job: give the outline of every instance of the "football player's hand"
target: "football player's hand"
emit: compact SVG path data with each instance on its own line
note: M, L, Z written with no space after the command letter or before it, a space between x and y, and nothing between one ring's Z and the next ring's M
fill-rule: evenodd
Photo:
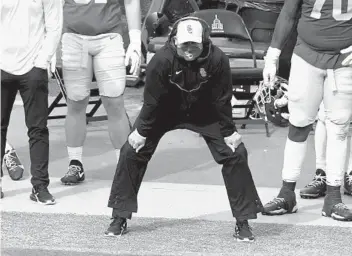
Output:
M146 140L146 138L142 136L138 133L137 129L136 129L129 135L128 140L128 141L132 148L136 150L136 154L137 153L144 147Z
M130 43L127 49L125 57L125 63L126 67L130 65L129 73L133 75L137 75L141 62L141 31L139 30L130 30L129 33Z
M342 61L342 65L347 66L352 66L352 46L349 47L345 49L341 50L341 54L347 54L347 57Z
M265 57L265 63L263 71L263 81L265 86L273 87L275 82L276 75L278 63L279 61L279 57L281 53L281 51L280 50L275 48L269 47L269 48Z
M50 79L55 71L56 67L57 57L56 59L56 54L54 54L49 65L47 69L48 74L48 78Z
M242 143L242 139L241 135L237 132L234 132L233 134L229 136L224 138L224 140L227 146L230 147L233 152L235 152L236 148Z
M276 65L269 64L265 64L263 71L263 79L264 85L270 87L270 88L274 86L275 78L276 78L276 74L277 70Z

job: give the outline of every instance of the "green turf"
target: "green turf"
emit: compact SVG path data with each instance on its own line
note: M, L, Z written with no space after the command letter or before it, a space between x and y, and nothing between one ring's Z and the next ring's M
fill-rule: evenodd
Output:
M234 222L190 220L134 218L129 224L129 233L120 238L107 238L102 235L110 222L109 218L102 216L80 216L76 215L11 213L2 213L2 255L27 256L45 256L60 255L66 256L131 255L266 255L303 255L307 256L320 255L352 255L351 241L352 237L352 228L346 228L315 226L303 226L268 224L252 224L257 240L252 244L246 244L235 242L232 237Z

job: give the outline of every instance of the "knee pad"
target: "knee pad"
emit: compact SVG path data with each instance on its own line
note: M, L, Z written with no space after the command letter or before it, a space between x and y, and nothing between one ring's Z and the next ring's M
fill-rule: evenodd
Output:
M289 132L288 137L291 141L298 142L303 142L307 140L309 134L312 129L312 124L309 125L304 127L299 127L295 126L290 123L289 128Z

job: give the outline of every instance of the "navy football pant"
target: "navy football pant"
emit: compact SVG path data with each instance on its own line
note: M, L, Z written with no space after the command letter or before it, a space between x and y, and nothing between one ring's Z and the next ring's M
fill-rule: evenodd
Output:
M247 151L243 143L239 145L234 153L226 144L220 132L220 128L217 123L204 126L200 126L187 123L183 124L169 125L159 125L146 140L145 146L137 154L127 141L121 149L120 156L112 186L109 200L108 207L113 208L113 217L117 217L131 218L133 212L137 212L138 205L137 200L137 195L149 162L156 149L159 141L166 132L176 129L187 129L193 131L202 135L208 146L216 162L222 165L222 172L233 216L238 220L257 219L257 214L262 208L262 204L257 192L248 164Z

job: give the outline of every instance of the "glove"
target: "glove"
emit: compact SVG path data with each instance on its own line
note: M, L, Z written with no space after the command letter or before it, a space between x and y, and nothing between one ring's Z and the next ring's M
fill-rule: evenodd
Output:
M342 65L347 66L352 66L352 46L349 47L345 49L341 50L341 54L348 54L348 56L342 61Z
M139 30L133 29L135 30L130 30L129 33L130 43L127 49L125 57L125 65L126 67L130 65L131 65L129 72L129 73L133 75L137 75L141 62L141 31Z
M144 147L146 140L146 138L142 136L138 133L137 129L136 129L129 135L128 140L128 141L132 148L136 150L136 154L137 153Z
M234 153L236 149L242 142L242 138L241 136L238 132L234 132L233 134L229 136L224 138L224 140L227 146L229 146Z
M280 98L275 100L274 103L275 108L280 108L284 107L288 105L288 99L286 95L284 95L284 96Z
M265 57L265 63L263 71L263 77L264 85L267 86L273 87L275 81L277 69L278 64L280 55L281 54L281 50L275 48L269 47L269 48Z

